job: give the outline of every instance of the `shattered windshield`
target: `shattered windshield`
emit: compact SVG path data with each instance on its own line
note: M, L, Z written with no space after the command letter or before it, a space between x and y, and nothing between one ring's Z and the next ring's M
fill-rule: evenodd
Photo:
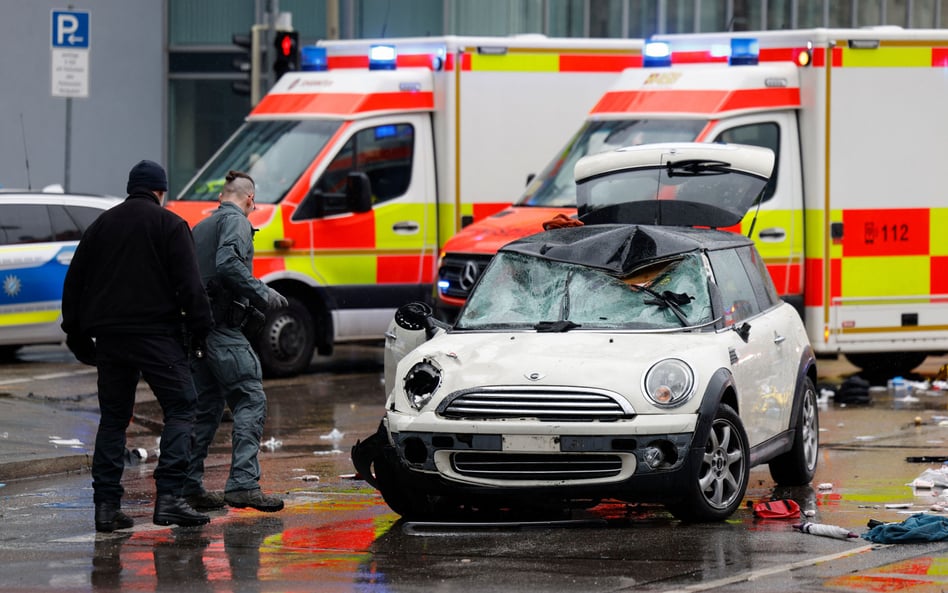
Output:
M341 126L341 121L318 120L292 121L281 120L277 121L251 121L241 127L227 143L175 199L193 201L216 201L228 170L246 171L256 181L255 202L263 204L278 203Z
M576 207L576 188L574 180L574 166L579 159L585 156L613 150L626 146L677 141L694 141L707 122L701 120L612 120L587 122L584 126L553 162L532 181L517 203L518 206L557 207Z
M456 330L509 329L534 329L538 331L562 331L588 329L621 329L646 330L682 328L705 324L712 320L707 275L702 257L696 252L679 258L652 263L641 267L625 278L618 278L598 269L515 253L501 252L493 260L468 300L455 326Z

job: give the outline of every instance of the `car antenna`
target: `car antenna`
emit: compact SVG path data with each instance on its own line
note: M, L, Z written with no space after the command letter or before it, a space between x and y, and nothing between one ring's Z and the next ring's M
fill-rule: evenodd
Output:
M25 163L28 185L28 191L32 190L29 164L27 144L26 140L24 120L22 112L20 114L21 128L24 150L25 159Z

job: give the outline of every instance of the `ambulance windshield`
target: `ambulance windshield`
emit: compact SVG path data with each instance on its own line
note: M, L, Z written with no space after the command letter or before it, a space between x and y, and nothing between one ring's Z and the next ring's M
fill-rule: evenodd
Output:
M654 120L609 120L588 122L550 164L532 181L515 205L522 206L551 207L576 207L576 189L573 170L577 161L584 156L613 150L626 146L664 142L690 142L695 140L707 122L703 120Z
M319 120L291 121L282 120L278 121L254 121L244 124L175 199L191 201L216 201L228 170L238 170L246 172L254 179L256 185L255 202L262 204L273 204L279 202L343 123L338 120Z

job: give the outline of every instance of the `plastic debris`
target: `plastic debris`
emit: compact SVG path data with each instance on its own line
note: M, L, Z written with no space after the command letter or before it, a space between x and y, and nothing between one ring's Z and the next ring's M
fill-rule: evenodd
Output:
M275 439L274 437L270 437L267 441L262 442L260 445L261 448L265 448L270 451L273 451L283 446L283 441Z
M818 487L819 490L829 490L833 489L833 484L831 483L825 482L819 484Z
M57 436L49 436L49 443L58 446L66 446L74 448L80 448L84 446L81 440L73 438L74 439L67 439Z
M137 465L145 461L148 456L147 450L143 448L134 448L130 449L126 449L123 456L125 464L132 466Z
M927 469L920 474L913 482L907 485L917 488L925 487L924 484L930 484L929 488L948 488L948 467L944 466L937 469Z
M832 525L808 522L794 525L793 528L803 533L839 539L846 539L859 538L859 535L843 527Z
M309 474L305 474L307 475L297 476L293 478L295 479L303 481L319 481L320 477L317 475Z
M912 507L912 503L886 503L884 506L885 509L908 509Z
M340 431L336 428L334 428L328 434L322 435L318 438L325 440L339 441L344 437L344 433Z

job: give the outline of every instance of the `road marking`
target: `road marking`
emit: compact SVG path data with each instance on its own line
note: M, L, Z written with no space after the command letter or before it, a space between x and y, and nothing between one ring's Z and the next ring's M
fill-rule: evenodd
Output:
M844 558L873 550L875 545L870 544L842 552L808 559L758 570L751 571L713 581L687 586L683 588L667 590L663 593L689 593L712 590L741 582L757 580L769 576L793 570Z
M26 383L36 381L59 379L96 373L96 369L85 369L77 371L52 373L20 378L0 380L0 387L10 385Z

